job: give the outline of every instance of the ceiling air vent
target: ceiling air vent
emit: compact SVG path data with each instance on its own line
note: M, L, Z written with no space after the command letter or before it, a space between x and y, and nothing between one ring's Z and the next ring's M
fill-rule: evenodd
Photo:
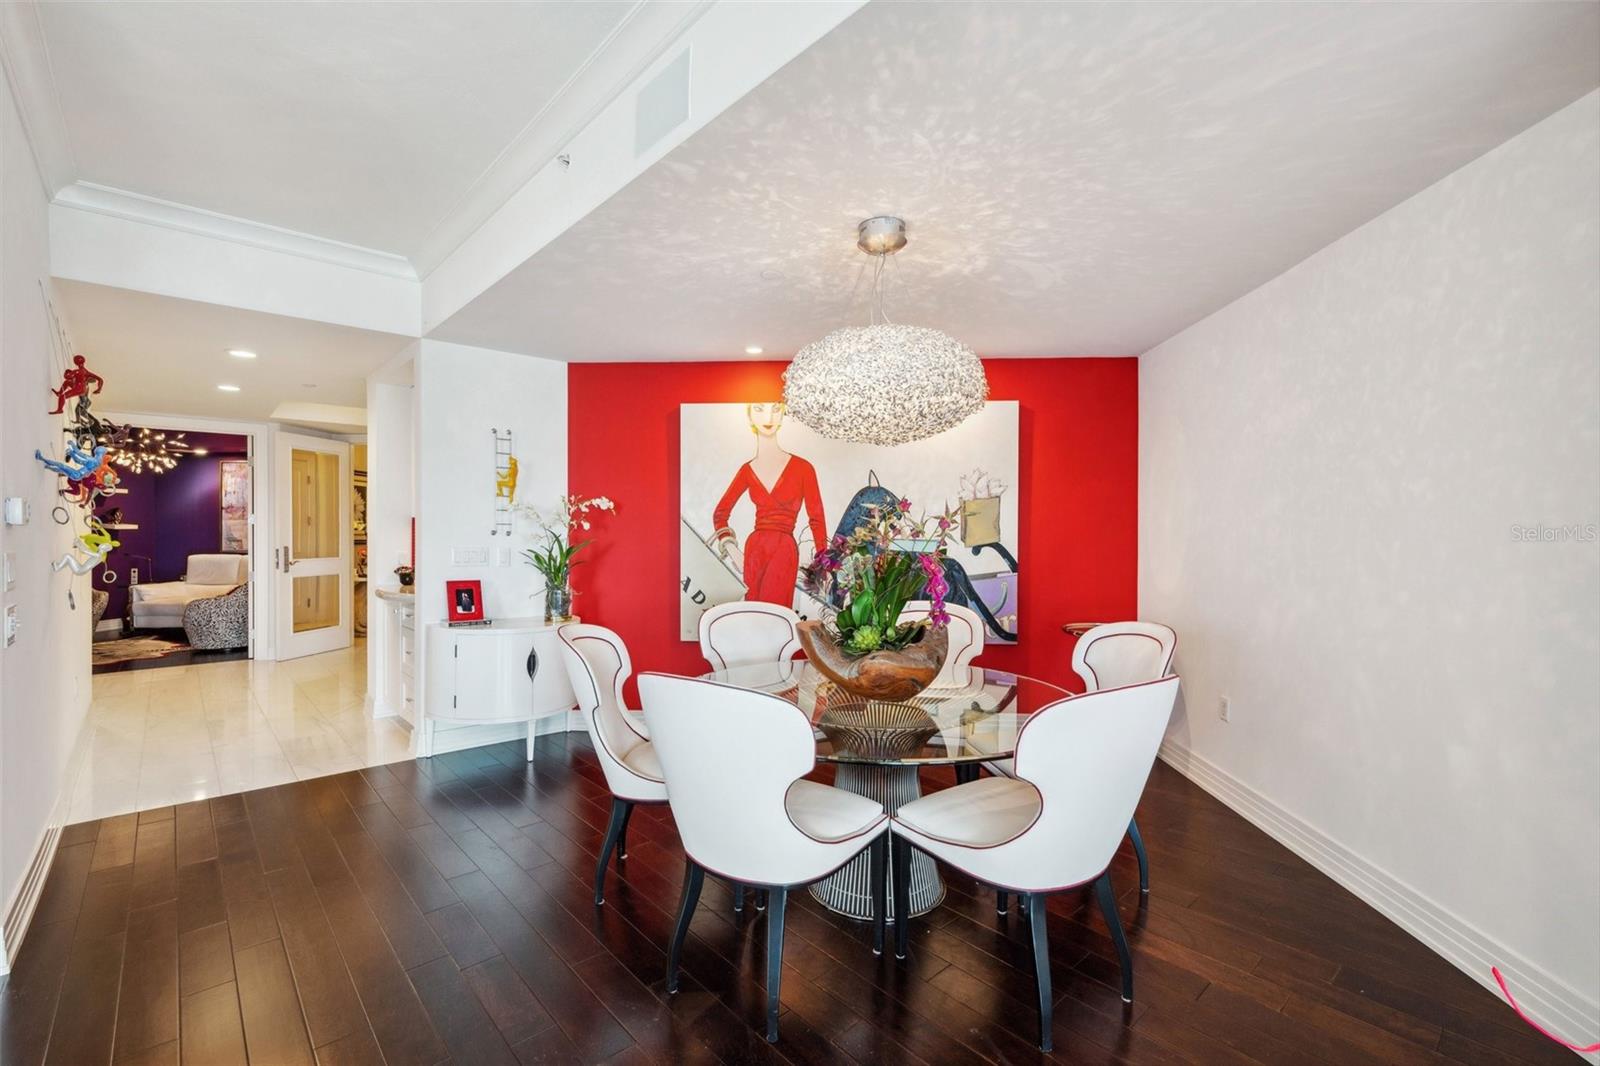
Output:
M644 155L664 137L688 118L689 108L690 50L686 49L658 72L639 92L636 98L636 155Z

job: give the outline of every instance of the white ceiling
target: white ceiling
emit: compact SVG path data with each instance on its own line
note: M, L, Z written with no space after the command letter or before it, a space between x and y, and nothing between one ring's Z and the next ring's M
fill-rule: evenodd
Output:
M74 175L79 180L415 259L511 144L611 42L638 6L631 0L538 3L42 3L37 6Z
M867 215L896 212L909 220L913 242L895 261L889 312L896 320L942 327L990 355L1128 354L1145 351L1600 84L1600 7L1592 3L1426 4L1224 4L870 4L435 332L444 339L576 360L741 358L748 343L782 356L837 325L865 322L853 226Z
M282 404L307 403L365 408L365 378L413 342L412 338L59 279L53 283L77 349L107 382L95 405L102 411L142 412L266 421ZM257 359L239 359L226 354L231 347L255 351ZM237 394L218 391L217 384L239 385Z

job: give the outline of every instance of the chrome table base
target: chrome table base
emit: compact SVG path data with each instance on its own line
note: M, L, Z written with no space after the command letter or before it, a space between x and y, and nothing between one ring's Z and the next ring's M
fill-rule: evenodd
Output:
M893 814L899 807L921 797L917 766L876 765L842 762L836 765L835 786L881 802L888 813ZM868 853L864 852L833 874L810 887L812 896L831 910L855 919L869 921L873 916ZM919 851L912 854L910 880L910 914L916 916L929 912L942 901L946 890L932 859ZM894 899L891 879L886 899ZM893 878L891 863L887 876ZM886 920L894 921L891 913Z

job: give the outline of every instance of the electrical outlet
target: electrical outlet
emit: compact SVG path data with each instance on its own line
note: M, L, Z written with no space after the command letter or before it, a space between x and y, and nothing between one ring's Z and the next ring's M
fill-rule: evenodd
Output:
M1220 720L1227 723L1230 719L1230 698L1225 695L1219 697L1218 714Z
M129 585L135 585L139 583L139 570L135 567L131 567L129 573Z
M20 623L18 617L18 609L16 605L6 605L4 619L4 640L6 647L15 644Z

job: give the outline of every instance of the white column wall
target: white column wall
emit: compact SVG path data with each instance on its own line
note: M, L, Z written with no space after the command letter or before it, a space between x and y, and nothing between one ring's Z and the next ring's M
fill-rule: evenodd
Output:
M416 609L422 667L426 659L425 625L446 618L445 581L476 578L482 581L486 616L504 618L543 615L542 579L516 552L530 545L528 524L519 518L513 537L491 536L495 479L492 428L513 431L513 450L520 463L517 499L551 509L567 489L567 366L557 361L424 339L420 343L415 364L417 519ZM482 549L488 553L485 565L458 565L452 561L454 549ZM423 701L426 683L418 677L418 700Z

